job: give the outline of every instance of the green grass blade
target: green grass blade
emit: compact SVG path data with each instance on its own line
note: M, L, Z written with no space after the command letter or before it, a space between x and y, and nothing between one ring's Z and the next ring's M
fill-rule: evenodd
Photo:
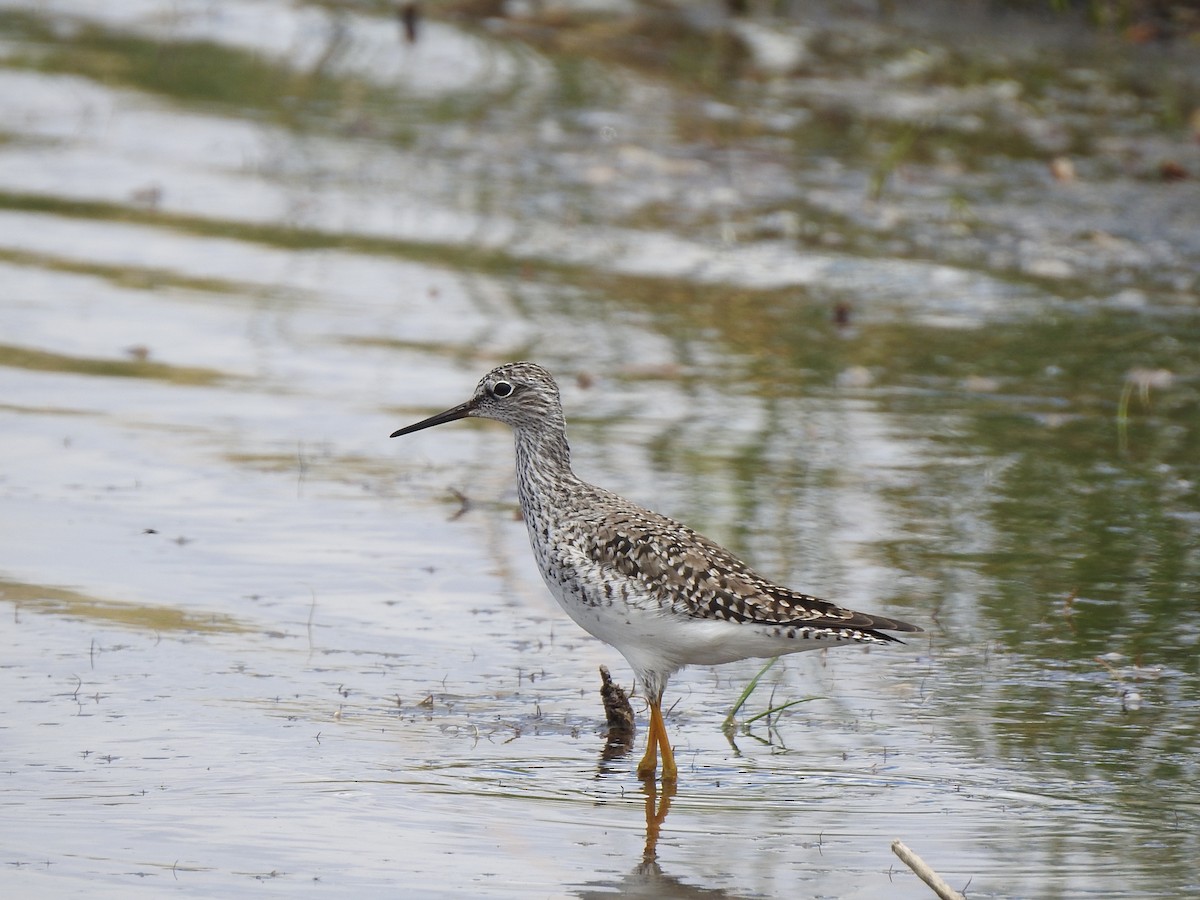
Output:
M808 697L790 701L771 708L761 713L755 715L746 720L744 724L749 725L760 719L769 716L774 713L779 712L796 705L820 699L819 697Z
M723 730L728 731L733 730L735 717L757 687L764 674L779 661L779 657L774 657L767 662L755 675L749 682L727 716L722 726Z

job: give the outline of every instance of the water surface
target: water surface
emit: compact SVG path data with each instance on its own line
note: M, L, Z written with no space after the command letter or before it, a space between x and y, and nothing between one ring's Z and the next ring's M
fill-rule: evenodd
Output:
M729 19L705 6L677 16L628 9L539 20L440 6L409 45L390 8L299 3L13 3L0 5L0 434L0 683L0 881L11 896L250 896L272 881L293 894L776 896L925 897L929 892L888 850L899 837L970 897L1178 896L1196 892L1200 598L1198 194L1190 108L1199 70L1186 41L1149 50L1065 21L929 13ZM927 633L902 647L798 655L768 671L728 740L720 725L759 663L682 672L668 694L682 782L674 793L640 784L636 756L606 757L597 668L632 679L618 654L575 629L541 587L516 510L509 434L501 426L467 422L389 442L391 430L463 400L491 365L535 358L561 378L577 471L722 540L771 577L822 596L919 623Z

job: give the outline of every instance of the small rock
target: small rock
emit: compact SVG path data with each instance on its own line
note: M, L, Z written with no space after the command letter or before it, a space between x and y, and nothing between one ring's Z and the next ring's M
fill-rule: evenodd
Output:
M836 382L839 387L852 388L862 388L870 386L873 381L873 376L869 369L859 364L845 369L837 375Z
M1064 260L1051 258L1042 258L1029 261L1023 267L1026 273L1036 277L1058 279L1067 279L1075 276L1075 268Z
M1071 159L1065 156L1057 156L1051 160L1050 169L1052 176L1058 181L1064 183L1073 183L1076 179L1076 175L1075 168Z

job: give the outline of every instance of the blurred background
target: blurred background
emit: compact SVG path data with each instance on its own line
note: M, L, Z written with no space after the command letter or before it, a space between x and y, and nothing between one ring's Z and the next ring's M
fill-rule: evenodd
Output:
M0 1L0 842L0 889L15 896L243 895L279 879L294 893L414 894L927 897L887 847L900 837L969 896L1177 896L1200 890L1200 655L1200 6L1191 2L889 2L529 0L402 3L277 0ZM919 623L928 633L902 647L803 654L769 670L728 741L720 724L759 663L684 672L672 685L681 788L655 825L629 759L604 760L598 664L632 687L621 657L575 629L540 585L517 512L508 429L467 422L389 442L390 431L466 399L486 369L527 357L560 378L577 473L717 538L772 578L822 597Z

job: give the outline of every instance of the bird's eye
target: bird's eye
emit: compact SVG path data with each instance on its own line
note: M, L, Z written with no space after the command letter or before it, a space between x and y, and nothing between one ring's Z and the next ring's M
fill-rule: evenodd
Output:
M504 381L499 381L491 387L493 395L499 398L504 398L512 394L513 390L513 386L511 383Z

